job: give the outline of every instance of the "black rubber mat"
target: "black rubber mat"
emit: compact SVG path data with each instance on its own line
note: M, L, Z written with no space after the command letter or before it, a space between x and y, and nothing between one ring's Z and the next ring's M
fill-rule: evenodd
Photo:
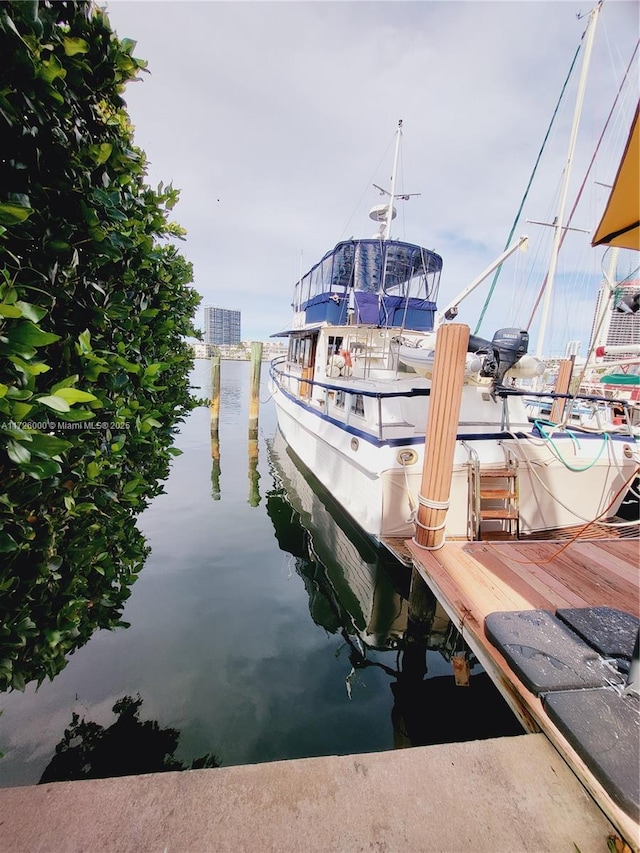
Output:
M584 640L601 654L608 657L617 658L631 659L638 630L640 626L640 620L628 613L608 607L573 608L558 609L555 614Z
M564 735L616 803L636 821L640 819L640 699L636 694L625 695L609 686L600 689L570 690L550 693L541 697L549 717Z
M528 688L536 694L550 691L601 687L612 678L622 681L597 653L565 624L554 615L544 610L494 612L485 618L485 628L488 638L507 660L510 666Z

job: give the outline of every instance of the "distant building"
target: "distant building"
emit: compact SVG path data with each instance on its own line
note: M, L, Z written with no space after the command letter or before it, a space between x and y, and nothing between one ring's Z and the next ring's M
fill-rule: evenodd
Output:
M640 279L621 281L615 287L613 299L611 301L606 285L602 286L599 292L594 322L591 335L590 350L596 341L599 345L612 346L640 345ZM600 312L600 307L603 299L607 300L607 306L600 329L596 329ZM609 358L605 357L605 361L620 358L620 354Z
M221 359L242 360L250 360L252 341L244 341L236 345L217 345L198 342L189 342L195 358L210 358L217 354ZM285 356L288 350L288 344L280 341L267 341L263 343L262 361L270 361L275 358Z
M241 311L227 309L214 306L204 306L204 344L233 346L241 343Z
M195 358L207 358L211 357L211 346L200 342L195 343L190 344Z

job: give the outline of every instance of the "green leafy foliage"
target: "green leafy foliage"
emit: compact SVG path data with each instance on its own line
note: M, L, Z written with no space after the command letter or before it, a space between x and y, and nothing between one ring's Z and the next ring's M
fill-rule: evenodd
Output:
M191 287L192 267L169 240L184 233L168 217L179 196L172 186L148 187L146 155L134 145L133 132L122 96L126 85L143 71L146 64L133 56L134 41L117 39L103 10L88 2L17 2L0 3L0 388L0 689L21 688L29 681L52 677L64 666L67 654L88 640L95 628L119 626L122 608L149 550L134 519L162 489L175 450L172 446L178 424L197 403L190 392L188 375L194 363L184 337L197 334L191 324L200 298Z

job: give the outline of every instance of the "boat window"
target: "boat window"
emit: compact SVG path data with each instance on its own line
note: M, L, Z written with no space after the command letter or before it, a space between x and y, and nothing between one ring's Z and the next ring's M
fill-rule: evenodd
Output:
M329 336L328 341L328 354L330 355L337 354L341 351L343 342L343 336Z
M301 342L301 346L300 361L301 365L305 368L310 366L311 360L312 338L303 338Z
M345 392L341 390L336 392L335 402L335 406L340 408L344 408L345 404Z
M289 360L293 363L305 368L311 367L311 363L314 337L306 336L308 337L295 337L290 339L289 356Z
M305 301L322 292L322 279L320 269L315 269L306 277L307 285L307 289L304 295Z
M357 415L364 416L364 399L362 394L357 394L352 396L351 405L351 412Z

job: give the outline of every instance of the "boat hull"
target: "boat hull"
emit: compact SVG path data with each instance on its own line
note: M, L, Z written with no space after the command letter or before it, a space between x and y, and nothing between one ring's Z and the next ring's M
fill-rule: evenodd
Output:
M470 538L470 506L469 473L471 457L476 454L481 471L502 466L509 450L517 461L519 492L519 532L528 534L587 523L597 518L614 516L626 493L625 485L637 466L637 447L632 436L579 436L569 432L548 436L526 420L511 423L508 430L501 429L498 422L481 424L464 414L466 394L467 409L473 409L477 388L465 388L453 468L446 534L453 538ZM272 381L271 390L277 410L279 427L288 445L365 532L378 540L388 537L412 537L415 532L414 517L423 476L424 432L409 425L395 429L393 437L380 438L350 424L340 424L311 402L295 398ZM400 458L405 451L411 451L412 465L402 464ZM427 398L423 398L425 426L427 418Z

